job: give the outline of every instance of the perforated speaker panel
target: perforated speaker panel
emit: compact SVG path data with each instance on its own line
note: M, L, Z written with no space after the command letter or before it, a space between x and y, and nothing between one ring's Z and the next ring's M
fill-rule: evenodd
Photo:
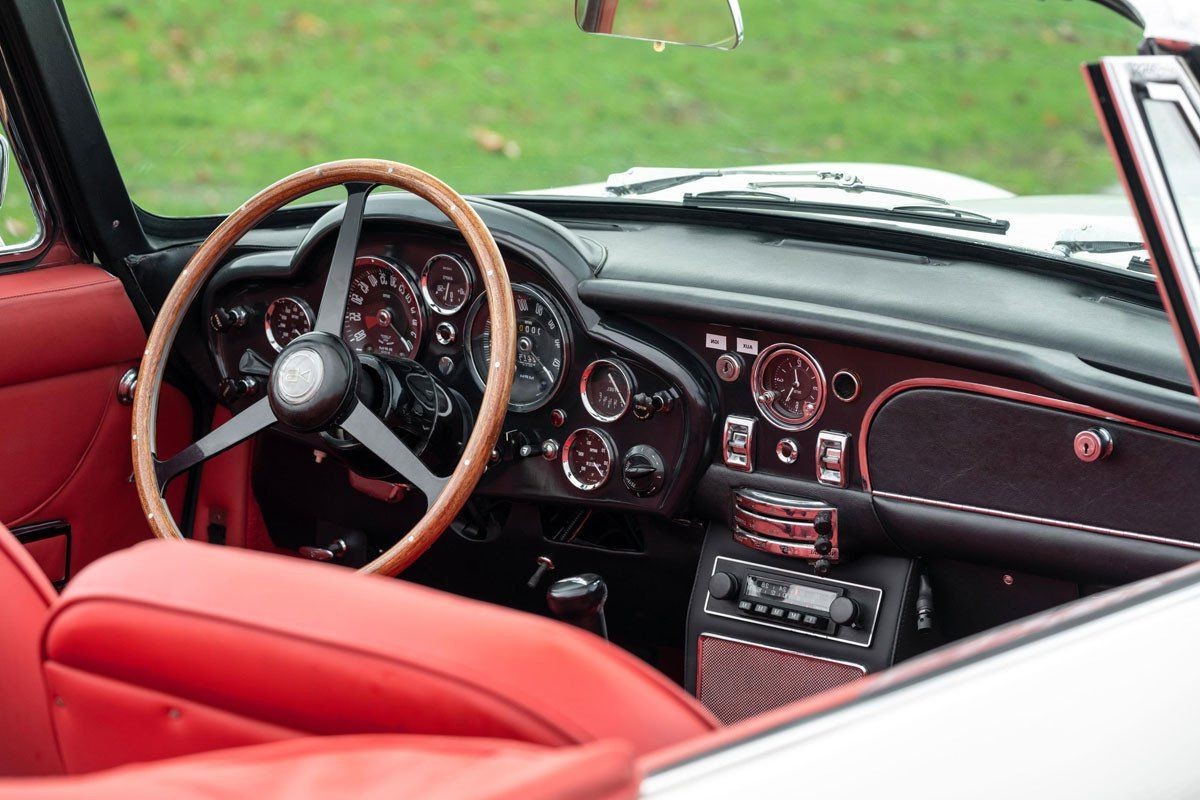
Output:
M697 686L699 699L722 723L731 724L861 678L865 672L857 666L708 635L700 635Z

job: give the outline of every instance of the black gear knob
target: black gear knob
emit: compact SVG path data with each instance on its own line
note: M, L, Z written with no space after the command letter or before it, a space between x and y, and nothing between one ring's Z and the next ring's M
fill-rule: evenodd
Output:
M607 630L604 612L604 607L608 596L607 585L602 577L592 572L558 580L547 590L547 602L552 613L562 621L575 625L607 639Z

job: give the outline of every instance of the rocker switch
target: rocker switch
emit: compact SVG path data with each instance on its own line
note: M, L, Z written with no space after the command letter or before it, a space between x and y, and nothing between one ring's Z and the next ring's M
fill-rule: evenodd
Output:
M756 422L753 418L734 416L728 416L724 423L722 442L722 452L724 464L731 469L744 472L753 472L754 431Z
M848 480L848 472L847 463L850 434L828 431L821 431L818 435L816 450L816 470L819 483L842 488L846 487Z

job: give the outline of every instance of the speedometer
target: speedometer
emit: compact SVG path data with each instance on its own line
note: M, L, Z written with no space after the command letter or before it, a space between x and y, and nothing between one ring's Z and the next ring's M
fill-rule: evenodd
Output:
M517 358L509 408L519 412L533 411L545 405L556 393L566 372L569 355L569 341L562 314L545 293L531 286L517 284L512 287L517 316L516 337ZM469 362L472 374L480 390L484 388L491 360L491 324L488 312L487 297L486 293L479 296L471 308L468 321L469 341Z
M342 332L343 338L355 351L410 358L414 357L421 344L425 325L424 312L415 284L398 265L385 259L373 256L362 256L355 261L348 294Z

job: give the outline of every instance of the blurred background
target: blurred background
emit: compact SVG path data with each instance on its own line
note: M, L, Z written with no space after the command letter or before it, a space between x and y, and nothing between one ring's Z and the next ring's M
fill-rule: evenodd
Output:
M649 44L586 36L575 27L571 0L356 0L338 3L291 0L66 0L66 7L118 164L137 203L164 216L226 212L271 181L313 163L348 156L375 156L416 164L466 192L501 192L596 181L633 166L722 166L815 161L882 161L934 167L978 178L1022 194L1093 192L1117 181L1078 69L1086 59L1133 52L1141 32L1117 15L1085 0L742 0L746 40L729 53L674 47L657 54Z

